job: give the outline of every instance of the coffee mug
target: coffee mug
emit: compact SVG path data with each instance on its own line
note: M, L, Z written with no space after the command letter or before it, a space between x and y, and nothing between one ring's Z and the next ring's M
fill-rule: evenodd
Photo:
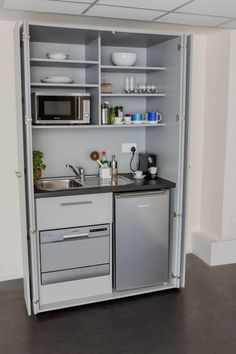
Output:
M118 124L118 125L123 123L123 118L121 117L116 116L114 119L114 124Z
M162 117L161 113L157 112L148 112L147 115L147 119L149 123L155 123L159 122L158 123L162 121L163 117Z
M141 178L143 174L143 172L138 170L134 172L133 173L134 177L139 178Z
M131 119L133 123L141 123L144 119L144 114L142 113L134 113L131 115Z
M151 173L149 174L156 175L157 173L157 167L151 167L147 170Z
M128 114L127 113L124 117L125 124L130 124L131 123L131 119L132 119L131 115Z

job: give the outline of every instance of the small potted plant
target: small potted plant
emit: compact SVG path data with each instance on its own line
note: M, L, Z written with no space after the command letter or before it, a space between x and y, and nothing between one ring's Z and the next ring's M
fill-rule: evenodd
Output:
M43 157L43 153L40 151L33 151L33 170L34 180L37 180L41 178L41 172L46 169L46 164L44 162Z

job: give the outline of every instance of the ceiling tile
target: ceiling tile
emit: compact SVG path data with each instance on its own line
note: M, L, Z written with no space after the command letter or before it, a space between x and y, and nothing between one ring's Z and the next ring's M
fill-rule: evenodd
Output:
M94 3L95 0L38 0L41 1L47 1L51 2L52 1L56 2L60 2L75 3L87 3L91 4Z
M94 3L95 0L43 0L44 1L50 1L61 2L65 2L69 3L67 2L71 3L69 2L74 3ZM39 0L41 1L43 1L41 0Z
M158 11L146 10L126 8L124 7L107 6L99 5L93 5L88 11L85 15L90 16L106 17L123 19L140 20L149 21L155 18L164 14L166 12Z
M171 13L161 18L156 20L156 21L160 22L171 23L187 25L200 26L214 27L215 26L223 23L227 21L227 18L206 16L188 14L178 13Z
M236 20L234 20L229 22L228 22L219 26L220 28L235 29L236 29Z
M133 7L138 8L151 9L169 11L182 5L187 3L189 1L185 0L144 0L116 0L118 1L110 0L101 0L97 2L99 3L97 4L110 5L116 6Z
M5 0L4 4L4 8L7 9L12 9L30 11L42 12L55 13L61 13L68 14L79 15L90 6L89 3L65 2L58 1L57 0L56 5L54 0L22 0L21 1L17 0Z
M180 11L185 13L200 14L219 16L226 17L236 17L236 1L234 0L196 0L182 7Z

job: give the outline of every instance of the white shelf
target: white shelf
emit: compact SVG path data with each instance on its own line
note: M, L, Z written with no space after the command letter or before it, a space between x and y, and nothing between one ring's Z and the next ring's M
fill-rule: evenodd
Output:
M31 66L50 67L68 67L83 68L87 68L94 65L98 65L98 61L93 61L73 60L68 60L70 59L64 60L53 60L45 58L30 58Z
M155 71L163 71L167 69L164 67L156 67L138 66L123 66L105 65L101 65L101 71L106 72L130 72L128 71L134 72L138 72L143 73Z
M142 124L130 124L110 125L92 125L94 124L86 125L33 125L32 128L35 129L85 129L102 128L106 128L104 129L111 128L135 128L154 127L162 127L166 125L165 123L153 124L148 123L144 123Z
M58 83L43 83L39 82L37 83L31 83L31 87L55 87L62 88L60 87L73 88L97 88L100 86L97 84L80 84L74 83L70 84Z
M106 97L164 97L165 95L164 93L148 94L149 93L145 94L146 93L141 94L129 93L131 94L125 93L102 93L101 96Z

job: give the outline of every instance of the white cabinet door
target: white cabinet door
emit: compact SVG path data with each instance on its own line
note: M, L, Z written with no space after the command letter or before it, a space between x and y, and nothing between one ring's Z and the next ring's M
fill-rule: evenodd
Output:
M103 224L104 223L112 223L112 193L99 193L97 194L87 194L83 195L58 197L40 198L36 199L37 230L46 230L80 226Z
M171 245L170 250L171 258L170 267L171 271L169 275L173 277L173 282L178 287L184 284L185 268L184 234L182 216L183 212L184 172L185 133L185 106L186 84L186 36L183 35L157 45L160 50L153 49L150 55L156 55L156 62L166 66L166 70L159 74L153 74L149 78L159 82L160 87L164 87L166 96L162 99L158 101L158 111L163 112L164 120L166 125L163 130L148 129L146 135L146 150L154 152L158 155L158 160L159 176L170 180L176 182L176 188L171 190L170 225ZM148 104L148 111L154 110L156 102L150 101Z
M23 125L21 104L21 96L20 57L20 38L19 27L17 24L15 27L15 41L14 45L15 49L15 58L16 80L16 104L17 108L16 115L17 141L18 165L15 172L18 179L19 194L20 210L19 209L21 224L22 252L23 272L24 296L28 314L31 315L31 296L30 292L29 267L27 231L26 211L25 188L24 160L23 141Z
M32 145L32 133L31 110L31 104L30 99L31 95L30 82L30 59L29 36L29 28L28 24L24 23L21 29L22 51L22 59L23 89L23 96L24 100L23 109L24 142L24 144L26 165L25 163L26 172L25 176L26 182L25 184L26 188L27 222L27 235L23 233L23 248L24 270L25 298L29 315L31 312L31 303L34 313L38 313L38 293L37 270L36 238L35 225L35 212L34 197L33 174ZM30 266L30 272L28 271ZM31 295L29 289L31 289Z

